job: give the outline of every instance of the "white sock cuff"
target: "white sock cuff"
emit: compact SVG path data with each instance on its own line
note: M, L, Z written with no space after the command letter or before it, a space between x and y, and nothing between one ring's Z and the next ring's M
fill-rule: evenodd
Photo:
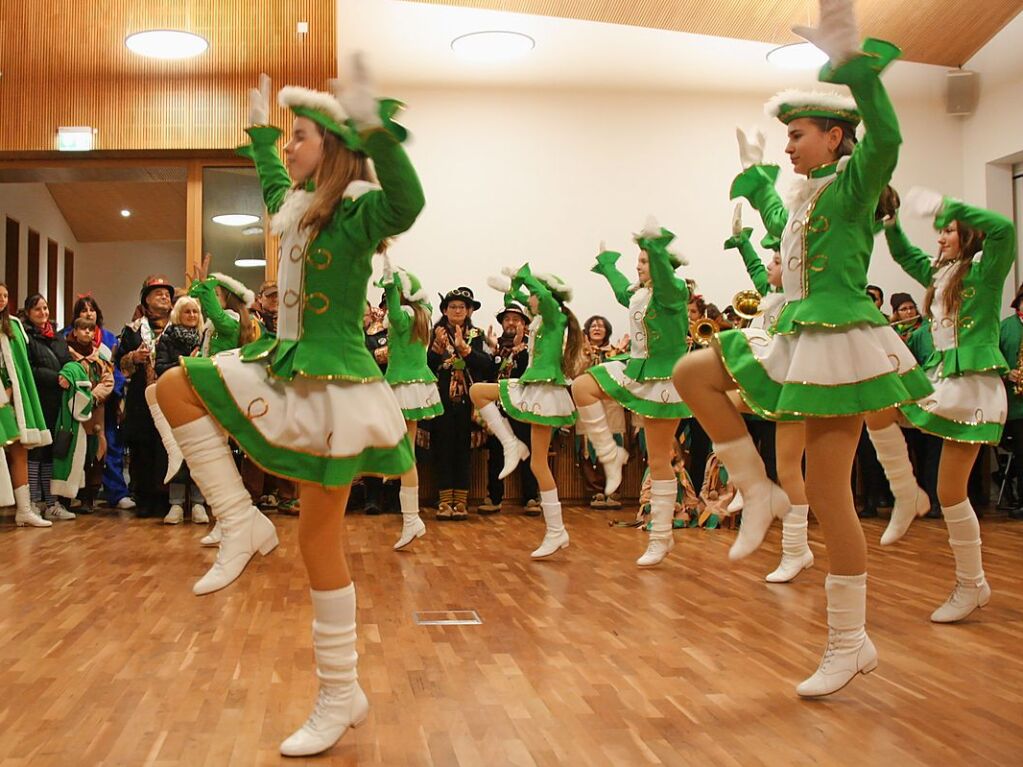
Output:
M975 512L968 498L960 503L948 506L941 505L942 514L946 522L958 522L967 520L975 517Z
M314 620L319 623L354 627L355 621L356 595L354 582L342 588L330 590L318 590L310 589L310 593L314 612Z
M204 415L197 419L172 428L173 435L180 448L185 452L190 448L194 449L204 446L211 438L226 443L227 439L226 433L210 415Z
M850 587L854 587L858 586L865 587L867 580L867 573L866 572L856 575L840 575L828 573L826 577L826 587L835 586L840 587L845 586Z
M673 499L677 493L678 487L678 483L676 479L670 480L651 480L651 495L660 495L671 496Z
M550 503L550 504L559 503L558 489L557 488L550 490L540 490L540 498L541 504L545 504Z
M594 423L606 418L606 414L602 403L598 401L589 405L577 405L577 411L581 420L588 423Z
M791 505L790 510L783 519L795 521L805 521L808 519L809 509L809 504L799 504L797 505Z
M875 445L879 442L890 442L896 440L900 441L904 443L905 439L901 429L898 425L893 423L881 429L876 430L867 428L868 434L871 440Z

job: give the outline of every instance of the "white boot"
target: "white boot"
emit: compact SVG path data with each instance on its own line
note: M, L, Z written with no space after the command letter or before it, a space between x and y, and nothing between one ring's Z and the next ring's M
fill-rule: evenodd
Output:
M946 602L935 610L930 617L932 622L945 623L957 622L965 618L978 608L985 606L990 600L991 590L983 573L979 522L968 498L961 503L942 508L956 565L956 585Z
M14 494L16 506L15 524L19 527L28 526L44 528L52 526L52 522L41 517L37 510L32 504L30 500L30 491L28 485L23 485L14 489Z
M563 523L562 512L562 507L558 497L557 489L547 491L540 491L541 504L546 528L545 536L539 547L530 554L533 559L541 559L550 556L569 545L569 537Z
M743 510L743 504L744 506L743 497L741 491L736 490L736 493L726 509L727 514L731 515Z
M674 547L673 523L675 502L678 488L677 480L651 480L651 498L650 502L651 528L647 548L643 555L637 559L637 565L644 567L654 566L660 563Z
M200 540L200 545L205 547L212 546L219 546L222 540L222 529L218 520L210 532Z
M625 449L617 445L608 426L605 411L600 401L592 404L577 407L579 421L585 425L586 436L592 444L605 473L605 496L609 496L617 490L622 480L623 468L629 457Z
M196 524L208 524L209 520L206 508L203 504L196 503L191 506L191 521Z
M514 471L520 461L528 460L530 453L528 446L516 437L507 419L502 415L495 402L491 402L479 409L479 413L494 436L501 442L504 452L504 465L498 479L504 479Z
M765 577L766 582L777 583L786 583L791 581L804 570L810 568L814 563L814 557L808 546L807 539L807 527L808 505L794 505L782 519L782 558L777 568Z
M827 649L816 672L796 687L796 691L802 697L820 697L836 692L841 689L859 674L869 673L877 667L877 651L865 631L866 573L853 576L827 575L826 585L829 636Z
M881 538L880 543L885 546L893 544L905 535L915 518L925 515L930 509L930 500L926 492L918 486L909 457L905 440L901 430L897 425L892 424L880 430L867 430L878 458L887 478L895 500L888 525Z
M222 540L214 566L192 587L196 596L209 593L225 587L236 579L256 552L266 555L278 545L278 538L272 522L251 505L251 499L243 484L227 442L226 434L209 415L175 428L174 436L189 464L192 476L217 519L222 531Z
M715 444L714 449L720 461L727 467L730 480L743 495L744 502L741 523L736 539L729 552L730 559L737 560L750 554L759 547L773 520L782 517L790 511L790 504L786 493L767 477L763 462L752 440L747 434L738 439L724 443Z
M399 539L393 547L394 550L400 550L407 546L416 539L425 535L426 527L420 516L419 499L419 486L406 487L402 486L399 491L400 505L403 521L402 531Z
M183 456L170 425L159 406L156 396L156 385L152 384L145 389L145 397L155 426L167 453L168 463L167 472L163 481L167 485L180 469L183 461Z
M171 505L167 514L163 519L163 523L167 525L176 525L182 523L184 516L184 510L182 506L178 504Z
M343 588L330 591L311 591L314 611L313 642L320 688L313 712L303 726L281 743L280 753L285 756L308 756L320 753L332 747L345 733L349 727L356 727L365 721L369 707L368 701L357 681L356 624L356 597L354 583Z

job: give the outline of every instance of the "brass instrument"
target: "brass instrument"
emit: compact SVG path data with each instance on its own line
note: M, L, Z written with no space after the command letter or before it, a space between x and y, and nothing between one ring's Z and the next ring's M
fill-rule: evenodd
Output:
M762 298L760 294L754 290L747 289L737 292L732 299L732 308L737 316L748 322L751 321L762 313L760 306Z
M1023 396L1023 342L1021 342L1017 357L1017 364L1015 369L1018 375L1017 381L1013 384L1013 393L1017 396Z
M692 321L690 325L690 335L693 341L702 347L708 347L720 328L718 323L714 320L705 316Z
M889 322L889 326L895 326L912 323L923 318L918 314L906 319L899 319L893 320Z

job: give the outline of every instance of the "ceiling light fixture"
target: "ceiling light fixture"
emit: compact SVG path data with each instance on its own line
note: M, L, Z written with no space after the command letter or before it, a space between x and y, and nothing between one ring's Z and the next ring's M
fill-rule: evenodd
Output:
M209 45L206 39L196 34L180 30L157 29L137 32L127 36L124 42L129 49L138 55L165 60L176 60L190 58L200 55L208 49Z
M774 48L765 55L768 62L780 68L793 70L806 69L818 69L828 61L828 56L817 47L807 42L788 44Z
M127 209L122 209L119 214L123 217L127 218L131 216L132 214L131 210Z
M455 54L464 60L480 62L490 62L511 60L524 56L535 48L535 40L527 34L510 31L493 30L476 32L462 35L453 39L450 45Z
M239 258L234 261L234 265L241 268L246 268L265 267L266 263L266 259L250 258Z
M219 224L227 226L236 227L248 226L254 224L260 220L259 216L248 214L221 214L212 217L212 221Z

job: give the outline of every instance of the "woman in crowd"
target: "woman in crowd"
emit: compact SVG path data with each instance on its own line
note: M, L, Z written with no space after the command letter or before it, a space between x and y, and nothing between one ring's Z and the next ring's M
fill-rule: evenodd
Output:
M32 501L29 483L29 449L50 444L51 435L39 397L28 351L29 339L21 320L9 313L9 293L6 284L0 283L0 382L3 386L3 396L0 405L0 433L10 465L9 472L12 489L11 498L4 498L8 502L12 500L16 507L15 522L17 526L50 527L52 522L42 517Z
M519 463L532 455L531 468L537 480L546 529L542 544L530 554L533 559L546 558L569 545L569 537L563 523L562 510L555 481L548 458L552 429L573 424L576 418L575 407L567 387L582 360L582 332L575 316L565 304L571 297L571 290L560 278L548 274L534 275L527 263L515 273L509 286L506 281L496 281L491 284L528 306L534 317L530 329L529 366L520 379L505 379L498 383L475 383L469 394L490 430L503 444L504 466L499 478L509 476ZM531 424L531 449L518 439L496 405L499 400L510 418ZM528 295L519 294L524 289Z
M614 441L601 400L609 398L643 418L651 483L651 530L646 551L636 562L640 566L658 565L674 547L673 528L674 505L677 493L677 477L672 466L675 439L680 419L691 415L672 384L670 373L688 329L689 290L686 282L675 276L675 270L685 262L672 246L675 236L651 219L634 240L640 251L636 267L638 281L633 283L615 266L622 254L602 249L592 270L607 279L619 303L629 309L631 338L628 361L612 360L592 368L573 382L572 391L579 417L604 469L606 478L605 495L613 494L621 483L623 467L628 457L626 451Z
M58 372L70 359L67 343L63 335L56 333L50 319L49 307L46 298L36 292L25 300L23 309L26 325L28 355L46 426L52 434L55 428L61 401L62 386ZM28 462L32 501L43 505L43 517L50 520L68 520L76 518L58 498L51 494L51 483L53 476L54 446L49 443L44 443L29 450Z

